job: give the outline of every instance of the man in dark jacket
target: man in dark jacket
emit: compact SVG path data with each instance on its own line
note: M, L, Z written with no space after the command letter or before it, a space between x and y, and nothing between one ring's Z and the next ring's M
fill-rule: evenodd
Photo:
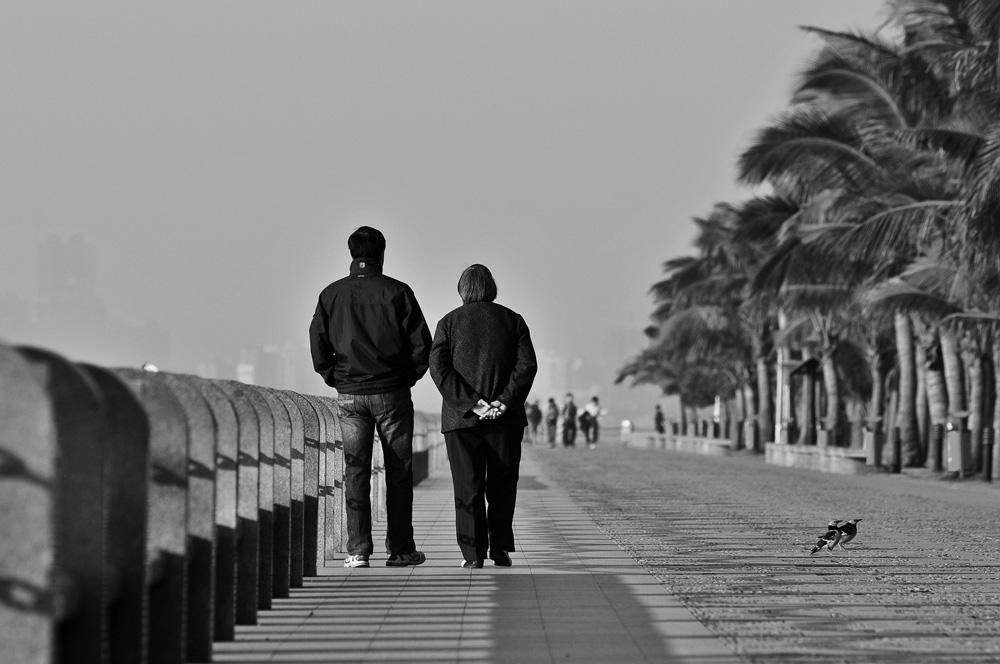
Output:
M321 294L309 331L314 368L337 393L337 413L343 432L348 539L348 555L344 567L368 567L373 550L370 491L374 435L377 429L384 454L386 478L387 532L386 536L387 566L418 565L425 561L424 553L416 551L412 523L413 482L412 453L414 414L410 389L427 370L431 337L422 312L409 285L382 274L385 245L384 235L373 227L360 227L347 240L352 259L349 275L329 285Z

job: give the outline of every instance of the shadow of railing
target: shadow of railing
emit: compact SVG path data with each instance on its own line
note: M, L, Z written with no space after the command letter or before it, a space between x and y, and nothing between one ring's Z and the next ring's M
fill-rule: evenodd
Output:
M346 539L343 487L343 445L333 399L229 381L74 363L48 350L0 346L0 554L0 649L4 662L168 663L211 662L213 641L233 640L237 624L256 624L258 610L271 608L271 598L282 598L342 552ZM414 478L417 483L446 459L437 418L417 412L414 437ZM380 445L375 445L372 474L373 519L384 519L385 483Z

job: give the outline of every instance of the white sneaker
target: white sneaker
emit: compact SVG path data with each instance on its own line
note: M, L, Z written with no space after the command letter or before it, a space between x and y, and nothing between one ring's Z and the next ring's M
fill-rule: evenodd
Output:
M344 560L344 568L358 568L363 567L365 568L370 567L369 560L369 556L364 554L359 554L355 555L350 555Z

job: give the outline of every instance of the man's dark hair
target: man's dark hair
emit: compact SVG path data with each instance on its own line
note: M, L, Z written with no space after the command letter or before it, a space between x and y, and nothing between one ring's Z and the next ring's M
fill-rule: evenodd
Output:
M363 226L355 230L348 239L348 245L352 259L363 258L376 259L382 257L386 244L385 239L382 233L373 227Z
M496 283L489 269L481 264L473 264L462 273L458 283L458 292L464 304L475 302L493 302L497 295L497 288Z

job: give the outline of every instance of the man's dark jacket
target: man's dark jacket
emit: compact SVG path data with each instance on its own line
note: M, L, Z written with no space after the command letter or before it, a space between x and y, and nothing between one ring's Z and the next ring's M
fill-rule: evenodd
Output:
M536 358L527 325L519 314L496 303L477 302L464 305L447 314L437 325L430 356L430 373L443 398L441 432L474 427L481 421L472 410L480 398L488 403L499 401L509 409L497 422L508 422L513 426L526 427L525 404L537 370Z
M310 327L311 352L315 371L321 375L327 384L344 394L378 394L411 387L427 371L430 342L430 333L412 290L404 283L382 274L382 264L370 259L360 258L352 261L350 275L331 284L322 291Z

